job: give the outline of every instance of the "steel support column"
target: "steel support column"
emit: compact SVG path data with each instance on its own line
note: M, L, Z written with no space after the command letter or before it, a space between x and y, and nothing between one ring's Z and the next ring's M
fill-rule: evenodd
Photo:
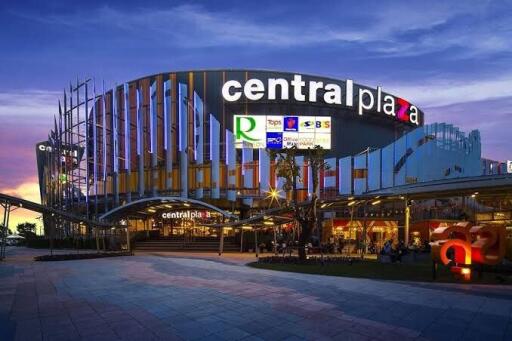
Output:
M410 218L410 208L409 201L407 198L405 201L405 208L404 212L405 216L404 229L404 241L406 246L410 245L409 244L409 238Z

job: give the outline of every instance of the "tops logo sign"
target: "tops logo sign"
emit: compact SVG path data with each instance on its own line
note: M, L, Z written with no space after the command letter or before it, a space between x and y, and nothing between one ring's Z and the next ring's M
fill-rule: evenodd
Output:
M358 114L362 115L366 112L375 111L386 115L395 117L401 121L418 125L420 124L420 114L418 108L401 98L397 98L387 94L383 94L381 86L375 90L359 87L358 92L354 95L354 85L352 80L346 80L344 89L339 85L335 83L325 83L322 81L309 81L306 90L306 82L302 80L302 76L296 74L290 82L286 79L282 78L269 78L266 85L259 79L248 79L243 86L238 80L230 80L225 83L222 88L222 94L224 99L229 102L235 102L241 99L242 93L248 101L258 101L266 97L267 100L289 100L291 92L295 101L315 103L321 98L326 104L335 105L343 105L350 108L356 107ZM278 88L280 95L277 99Z

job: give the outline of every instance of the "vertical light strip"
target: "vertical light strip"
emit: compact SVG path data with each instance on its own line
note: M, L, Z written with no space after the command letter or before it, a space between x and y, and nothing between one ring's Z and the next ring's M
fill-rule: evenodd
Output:
M242 150L242 159L243 185L244 190L248 190L254 188L253 177L254 173L253 162L253 152L252 145L248 144L244 144L244 148ZM252 206L253 200L252 198L243 198L243 202L245 205Z
M187 139L187 116L186 118L187 112L187 100L186 98L187 88L186 84L179 83L179 87L178 92L179 101L178 105L179 133L179 151L185 151L186 147Z
M137 130L138 162L138 187L139 197L143 198L145 191L145 183L144 154L145 156L144 147L144 133L143 106L143 92L139 87L146 83L141 83L137 89Z
M187 92L187 85L185 84L179 83L178 96L178 105L179 113L178 111L179 121L179 140L180 162L180 177L181 197L188 197L188 157L187 153L188 131L188 100L186 96Z
M129 86L126 82L124 85L124 103L125 135L125 169L129 172L131 168L131 164L130 146L131 142L130 135L130 125L131 125L129 112L130 108L129 99Z
M126 175L125 179L126 193L126 201L131 203L131 190L132 192L131 183L131 120L130 109L129 84L125 83L123 92L124 96L124 101L125 135L125 163Z
M103 81L102 90L102 125L103 147L103 181L106 181L107 175L107 148L106 135L107 137L106 130L106 99L104 87L104 83Z
M136 135L137 133L136 139L137 155L141 155L141 142L140 139L142 126L141 128L141 107L140 109L141 103L141 98L140 100L141 92L140 90L137 86L136 93L136 108L137 112L136 115L137 120L136 125Z
M117 96L117 86L115 86L112 91L112 105L113 127L113 149L114 147L113 154L114 157L113 162L114 172L118 174L119 168L119 152L118 147L119 149L118 134L118 119Z
M150 86L149 110L150 130L150 142L151 164L151 183L152 195L155 196L157 195L158 185L158 171L157 167L158 162L157 153L157 93L156 87L158 82L155 80Z
M210 143L211 177L211 197L215 199L220 198L220 183L219 179L220 163L220 124L212 114L209 115L210 125Z
M196 163L196 199L199 199L203 197L204 176L202 167L204 162L204 154L203 149L204 145L203 134L203 102L200 96L194 91L193 94L194 100L193 111L194 121L193 119L194 129L194 156Z
M164 149L167 150L168 148L168 137L169 129L168 124L169 126L169 120L168 113L170 109L170 107L168 103L168 92L170 92L169 85L170 81L165 81L164 84L164 90L163 88L164 94L164 98L163 102L164 108Z
M236 201L236 195L237 197L236 188L236 153L234 141L234 136L232 132L226 129L226 158L228 178L228 184L227 199L230 201Z
M155 81L151 84L150 89L150 151L153 155L157 152L156 145L156 133L155 128L156 130L157 109L156 100L157 102L156 93L156 81Z
M214 122L214 117L211 113L209 116L209 121L210 123L209 128L210 144L209 149L210 161L213 161L213 146L214 138L213 140Z
M171 80L164 81L164 143L166 163L166 189L171 191L172 187L172 154L173 150L172 145L171 130L171 115L172 111L171 98Z
M229 145L228 140L230 132L227 130L226 129L225 138L225 142L226 140L225 147L225 155L226 165L229 165L230 160L229 155Z
M111 129L112 138L111 138L113 150L113 187L112 191L114 194L114 207L119 206L119 154L119 137L118 122L119 118L118 111L118 98L117 85L115 85L112 90L111 97L111 103L112 131Z
M97 124L96 101L96 92L95 85L94 83L93 92L93 106L92 110L93 120L93 172L93 179L94 193L96 198L95 201L97 201L98 188L97 183L98 178L97 169L98 162L97 157L98 153L97 138L98 138L97 133Z
M85 183L86 188L85 193L85 198L87 210L87 218L89 218L89 208L88 204L89 200L89 160L88 158L89 154L89 150L88 146L89 142L89 136L88 107L88 84L85 80L85 119L84 123L85 127L85 142L84 146L85 150L85 166L86 170ZM55 130L57 133L56 120L54 116L55 122Z

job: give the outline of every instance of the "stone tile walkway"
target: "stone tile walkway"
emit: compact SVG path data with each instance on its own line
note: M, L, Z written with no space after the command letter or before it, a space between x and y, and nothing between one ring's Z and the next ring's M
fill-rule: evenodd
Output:
M33 262L30 258L43 251L16 248L8 250L8 259L0 264L0 340L228 340L410 340L512 340L512 288L503 286L478 286L392 282L276 272L245 267L242 262L216 261L213 256L187 258L184 254L176 258L153 255L58 262Z

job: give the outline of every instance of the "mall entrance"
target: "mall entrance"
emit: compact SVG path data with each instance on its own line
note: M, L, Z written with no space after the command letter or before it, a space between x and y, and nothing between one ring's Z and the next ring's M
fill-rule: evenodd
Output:
M161 238L180 238L193 240L199 238L220 238L220 229L211 227L207 225L222 223L223 217L221 213L204 210L178 210L176 211L164 211L160 212L155 216L152 230ZM230 229L224 232L224 236L229 238L234 232Z
M112 210L101 218L117 222L128 227L134 249L149 251L218 251L222 239L224 243L224 250L229 251L236 251L240 249L239 238L239 229L224 227L223 239L221 236L221 227L239 217L206 202L189 198L173 197L153 197L136 200Z
M216 252L219 250L221 238L221 229L218 227L210 227L214 224L221 224L225 219L223 215L217 212L199 209L178 209L174 210L157 210L142 223L145 229L141 231L137 224L137 228L138 239L135 245L135 249L141 251L205 251ZM239 241L240 237L235 229L228 227L224 229L224 235L223 239L225 251L240 251ZM134 227L134 222L129 222L132 227Z

